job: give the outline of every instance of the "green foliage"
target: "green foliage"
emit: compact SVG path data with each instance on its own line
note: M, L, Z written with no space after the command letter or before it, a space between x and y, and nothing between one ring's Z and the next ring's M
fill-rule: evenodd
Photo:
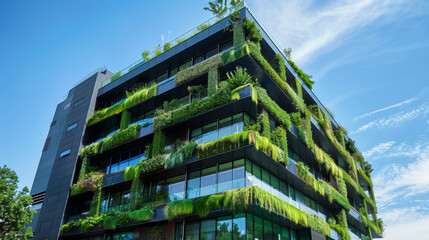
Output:
M80 229L81 232L84 233L89 231L90 229L95 228L101 228L104 222L104 216L88 216L88 217L79 221Z
M263 113L259 115L257 120L261 127L262 131L261 135L267 138L267 139L271 139L271 130L270 125L269 118L268 114L264 113Z
M104 173L100 172L91 172L86 174L75 184L71 186L71 195L75 195L86 191L94 191L98 188L101 187L102 181L103 181Z
M340 130L334 130L334 134L337 140L344 149L346 149L345 141L344 136Z
M199 159L234 149L245 146L251 144L255 145L256 150L261 150L273 158L273 160L287 164L288 162L287 154L277 146L275 145L268 139L259 135L259 134L252 131L246 131L229 135L213 141L205 143L200 144L197 146Z
M82 160L82 163L81 168L79 174L78 180L80 180L84 179L85 176L88 172L89 162L89 158L84 155L82 156L84 156Z
M246 17L245 17L243 21L243 25L247 32L246 41L249 40L255 43L259 43L263 38L261 33L259 29L257 27L255 22L251 21Z
M229 51L222 54L223 62L224 65L234 61L246 55L249 55L250 53L250 49L248 44L246 43L236 48L229 50Z
M304 82L309 88L311 91L312 89L312 87L315 82L315 81L310 80L312 79L312 76L305 73L291 60L289 59L288 61L291 66L295 71L298 75Z
M124 110L124 107L122 103L118 103L106 108L96 111L93 115L88 118L87 123L88 121L88 126L90 126L94 124L111 116L118 114Z
M125 130L129 126L131 118L131 112L128 111L126 110L122 112L120 126L120 130Z
M117 220L116 216L107 216L106 218L105 216L103 223L104 229L116 229Z
M32 222L33 215L37 212L28 208L33 202L32 198L29 194L29 190L26 186L20 191L18 191L18 178L15 172L5 165L2 168L0 165L0 239L8 240L17 239L27 239L33 236L31 227L26 230L26 225Z
M100 148L99 147L101 143L102 142L96 142L84 147L81 151L81 156L84 157L91 155L97 154L98 153Z
M303 98L302 88L301 81L300 83L299 79L295 78L295 90L299 97L302 98Z
M138 137L138 131L141 127L140 125L136 124L131 126L124 130L121 130L111 136L107 138L102 141L101 152L104 152L114 147L134 139Z
M153 142L152 147L152 151L151 155L154 156L161 154L165 146L165 136L161 129L156 129L154 132Z
M328 224L324 220L320 218L302 211L289 204L269 193L256 186L253 186L229 191L225 193L224 203L224 207L232 212L242 212L250 205L256 205L261 208L280 215L293 221L294 223L302 225L306 227L310 227L330 237L330 230Z
M136 210L141 196L142 190L144 186L142 181L139 176L139 168L137 168L136 176L132 179L132 184L130 190L130 197L129 206L130 210ZM124 175L124 179L131 177L129 175L127 176ZM127 170L131 167L129 167L125 170Z
M208 84L207 95L210 96L214 95L218 90L219 78L219 71L217 68L213 68L209 70L208 75Z
M175 150L168 154L167 153L167 157L165 161L165 168L169 168L183 163L185 160L190 158L194 152L194 151L197 146L196 142L191 141L186 143L182 146L178 146Z
M343 227L338 224L329 224L330 227L339 233L342 239L343 240L351 240L351 238L348 232L348 229L347 229Z
M200 76L209 72L209 70L213 69L214 68L218 68L223 62L222 58L222 54L219 54L199 64L183 70L177 73L175 77L175 85L177 86L192 80Z
M153 209L147 208L143 208L145 209L136 210L128 213L129 220L130 219L139 222L147 221L153 218L154 213Z
M244 69L240 67L236 67L236 70L233 72L228 72L227 74L228 80L227 82L230 89L234 89L243 85L249 84L254 82L251 75L247 73L246 69L244 67Z
M139 90L137 91L133 94L127 97L127 98L123 104L124 105L124 109L128 109L156 95L156 93L157 87L155 83L150 86Z
M262 55L261 52L259 44L249 43L250 51L252 56L258 63L274 81L285 93L292 101L294 105L297 109L301 111L305 111L306 107L306 106L303 99L299 97L296 93L277 73L265 59Z
M311 114L307 109L305 112L305 118L302 118L301 112L291 113L291 116L292 122L297 129L298 131L298 137L306 144L308 148L313 150L314 148L314 143L312 135L311 124Z
M276 130L273 131L271 135L272 141L274 144L278 146L287 154L288 150L287 138L287 134L285 129L281 127L277 127Z
M207 11L209 11L214 15L218 17L220 17L228 8L227 4L227 0L217 0L208 2L209 6L210 7L204 7L203 9Z
M122 76L122 71L120 71L116 73L110 77L110 81L112 82L116 80L120 77Z
M146 62L150 60L150 51L146 50L144 51L143 51L141 55L142 55L142 57L144 60Z
M185 120L197 115L208 111L216 107L221 106L230 102L230 97L231 93L229 88L225 87L221 87L218 92L217 92L212 96L200 101L192 101L191 104L173 111L165 113L159 116L154 119L154 129L161 129L174 124Z
M90 205L89 216L98 216L100 213L101 208L101 204L103 197L102 197L104 193L103 194L102 187L102 179L103 181L102 177L99 183L98 182L97 188L94 193L93 198Z
M286 72L285 63L283 58L281 54L275 54L273 60L273 67L274 69L283 80L286 81ZM302 98L302 95L301 96Z
M160 45L159 45L155 47L155 53L153 57L153 58L158 56L163 53L162 52Z
M289 129L290 129L291 123L290 117L288 113L278 106L277 103L270 98L267 93L266 90L260 87L255 87L255 88L257 92L257 96L259 101L267 112L273 116L284 128Z
M194 210L193 202L190 198L185 200L179 200L173 201L167 204L164 209L164 213L167 219L170 221L179 216L182 216L192 214Z
M357 153L358 153L358 151L356 147L355 146L355 141L351 140L353 139L348 139L345 144L346 146L346 148L345 149L352 154Z
M163 52L165 52L169 50L170 48L171 50L171 44L172 43L168 42L164 44L163 47Z
M242 21L235 21L232 23L233 39L233 46L237 48L244 44L245 40L245 34Z
M156 84L153 84L149 87L145 87L141 89L135 90L129 94L127 91L127 99L123 102L118 103L104 109L96 111L93 115L88 118L88 127L94 124L111 116L121 113L123 110L128 109L135 105L144 101L156 95Z
M195 212L200 216L198 217L204 217L208 216L210 211L217 210L221 209L224 198L223 194L219 195L211 195L202 197L194 201L194 208Z

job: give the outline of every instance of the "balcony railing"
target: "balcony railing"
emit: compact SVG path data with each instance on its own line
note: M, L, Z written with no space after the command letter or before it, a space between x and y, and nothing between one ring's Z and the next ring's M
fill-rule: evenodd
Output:
M195 27L173 40L166 44L170 44L170 49L176 46L195 35L227 17L233 12L239 10L245 6L244 1L228 9L223 15L215 16L211 18L199 25ZM103 87L135 69L138 67L162 54L162 50L158 49L160 50L155 50L150 53L148 58L142 58L131 64L119 71L113 76L101 83Z

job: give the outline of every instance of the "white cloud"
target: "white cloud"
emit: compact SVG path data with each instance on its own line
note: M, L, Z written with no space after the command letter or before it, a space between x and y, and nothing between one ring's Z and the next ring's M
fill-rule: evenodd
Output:
M372 121L360 127L359 128L358 130L354 131L354 133L358 133L374 127L379 128L388 128L398 126L403 123L417 118L420 117L425 117L429 112L429 106L425 104L423 104L419 106L419 107L407 112L401 112L385 118L380 118Z
M389 155L384 154L383 157L388 158L392 156L397 157L403 156L404 157L412 157L417 160L406 164L389 164L373 177L374 187L378 204L381 208L394 205L400 200L404 200L410 197L426 193L429 193L429 143L424 144L426 145L418 144L414 146L409 146L402 144L396 147L390 147L389 152L393 152Z
M404 101L390 106L376 110L369 113L364 114L353 119L356 120L363 118L368 117L376 113L377 113L388 110L394 108L396 108L409 103L410 103L417 99L416 98L412 98Z
M390 142L381 143L375 146L369 150L363 153L363 155L365 158L369 158L375 154L383 154L388 150L394 145L395 141L388 141Z
M357 33L367 26L374 23L384 17L384 23L389 23L393 21L407 10L409 5L409 1L403 0L347 0L323 2L309 0L305 1L299 0L256 0L252 2L257 16L267 25L270 31L283 47L292 47L294 50L294 58L297 62L302 63L314 57L318 54L338 48L341 42Z
M426 226L429 226L429 216L421 212L427 209L420 207L416 207L400 208L394 209L390 209L385 212L381 212L379 216L383 218L385 225L384 240L397 240L410 239L421 240L426 239L429 234L429 228Z

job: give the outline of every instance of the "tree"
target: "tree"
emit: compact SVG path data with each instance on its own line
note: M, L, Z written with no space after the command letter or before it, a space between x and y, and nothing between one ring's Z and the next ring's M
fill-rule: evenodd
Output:
M286 56L287 59L290 60L291 60L292 54L292 49L290 48L286 49L283 50L283 51Z
M208 1L209 7L205 7L203 8L204 10L212 12L215 16L219 17L226 11L228 7L227 6L227 0L215 0L217 1L209 2Z
M4 240L15 239L27 239L33 236L31 228L26 229L26 225L32 221L33 215L37 212L28 208L32 202L32 197L28 195L29 191L27 187L23 187L22 191L17 191L18 178L15 172L5 166L1 167L0 165L0 239Z

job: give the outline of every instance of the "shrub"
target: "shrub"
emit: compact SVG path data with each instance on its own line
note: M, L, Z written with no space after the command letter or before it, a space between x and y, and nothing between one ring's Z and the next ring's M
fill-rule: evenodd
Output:
M104 174L105 173L97 172L91 172L87 174L75 184L72 185L71 190L71 195L75 195L86 191L96 191L101 185L103 180Z
M171 44L172 43L168 42L164 44L163 47L163 51L165 52L169 50L170 48L171 50Z
M234 89L243 85L249 84L254 82L251 75L247 73L247 72L245 68L244 69L240 67L236 67L236 70L233 72L228 72L227 74L228 80L227 82L230 89Z
M283 58L281 54L275 54L273 60L273 67L274 69L283 80L286 81L286 72L285 63ZM302 98L302 95L301 96Z
M193 213L193 203L191 199L186 199L188 200L179 200L173 201L167 204L164 209L164 213L167 219L170 221L179 216L188 215Z
M268 95L265 89L264 89L260 87L255 87L255 88L257 92L258 100L262 105L266 111L272 115L284 128L289 129L290 129L291 123L290 117L288 113L278 106L277 103L272 100Z
M311 91L312 89L312 87L315 82L315 81L310 80L312 79L312 76L305 73L291 60L289 59L288 61L291 66L299 76L309 88Z
M224 199L224 195L222 194L220 195L215 195L205 196L198 199L194 201L194 208L195 212L200 216L198 217L204 217L208 216L210 211L222 209L222 203Z
M175 85L177 86L194 79L204 74L208 73L210 69L214 68L218 68L222 63L222 54L219 54L199 64L183 70L177 73L175 79Z
M88 118L87 123L88 121L88 126L90 126L94 124L111 116L118 114L124 110L124 106L123 103L118 103L106 108L96 111L93 115Z
M147 208L143 208L145 209L136 210L128 213L128 215L129 219L133 220L137 222L147 221L153 218L154 213L153 209Z
M141 127L140 125L136 124L131 126L124 130L120 130L120 131L116 133L102 141L101 152L104 152L114 147L134 139L138 137L138 131Z
M133 94L127 97L127 98L123 104L124 104L124 109L128 109L134 106L135 105L147 100L148 99L156 95L156 93L157 87L155 83L150 86L139 90L137 91Z
M306 106L303 99L298 96L295 92L277 73L265 59L262 55L260 51L260 47L258 44L250 43L249 43L250 51L251 54L258 63L274 81L285 93L292 101L296 108L301 111L305 111L306 107Z
M122 76L122 72L120 71L116 73L110 77L110 81L112 82L116 80L120 77Z

